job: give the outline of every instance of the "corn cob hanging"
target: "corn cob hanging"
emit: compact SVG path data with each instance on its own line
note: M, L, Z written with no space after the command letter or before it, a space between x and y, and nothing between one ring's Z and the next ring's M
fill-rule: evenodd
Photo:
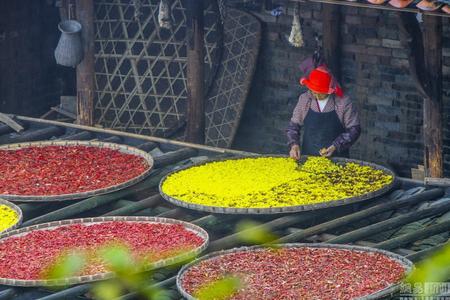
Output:
M298 2L295 7L294 12L292 26L290 35L288 40L291 45L295 47L302 47L304 44L303 36L301 26L299 14L300 12L300 5Z

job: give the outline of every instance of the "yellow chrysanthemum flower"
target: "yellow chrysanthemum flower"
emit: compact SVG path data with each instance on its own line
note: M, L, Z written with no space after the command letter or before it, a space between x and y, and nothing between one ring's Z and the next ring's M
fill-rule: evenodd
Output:
M280 207L312 204L357 196L377 190L393 181L392 176L368 166L363 166L353 163L339 165L326 158L320 157L311 157L299 167L295 161L289 158L275 157L262 157L258 158L247 158L214 162L186 169L170 175L163 183L162 190L165 194L182 201L208 206L214 206L240 208L261 208Z
M5 230L16 224L18 222L19 218L18 214L14 210L9 207L5 205L0 205L0 232Z

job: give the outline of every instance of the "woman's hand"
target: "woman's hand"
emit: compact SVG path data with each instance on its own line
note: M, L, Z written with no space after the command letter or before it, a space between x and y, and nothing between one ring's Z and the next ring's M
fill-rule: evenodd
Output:
M299 160L300 158L300 149L299 145L295 144L293 145L292 145L289 153L290 157L296 160Z
M331 146L323 150L323 152L321 149L320 154L321 156L328 157L332 156L335 151L336 151L336 147L333 145L331 145Z

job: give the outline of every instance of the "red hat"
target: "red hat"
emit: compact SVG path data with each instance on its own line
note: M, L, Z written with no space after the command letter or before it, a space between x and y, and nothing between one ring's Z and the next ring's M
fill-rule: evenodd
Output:
M334 79L333 77L327 69L322 67L318 67L310 72L308 78L300 78L300 84L305 86L314 92L324 94L331 94L336 93L340 98L343 93L341 89Z

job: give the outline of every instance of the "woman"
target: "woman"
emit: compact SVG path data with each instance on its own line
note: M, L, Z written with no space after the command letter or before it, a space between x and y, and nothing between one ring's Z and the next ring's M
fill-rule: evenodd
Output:
M308 77L300 79L300 84L306 86L309 90L300 96L287 129L287 133L290 149L290 157L297 160L299 159L301 154L306 155L320 155L328 157L335 156L348 157L348 150L359 137L361 130L358 113L348 98L344 96L341 89L335 82L329 71L324 66L319 66L311 71ZM300 146L300 130L303 126L303 140L301 148Z

